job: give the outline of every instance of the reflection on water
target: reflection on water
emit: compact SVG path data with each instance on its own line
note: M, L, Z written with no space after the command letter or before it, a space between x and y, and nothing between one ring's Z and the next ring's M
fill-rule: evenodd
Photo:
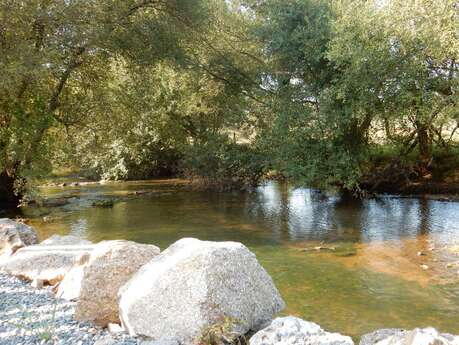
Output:
M308 189L294 189L282 184L271 183L259 188L253 193L207 193L192 191L182 185L172 185L170 181L144 181L62 189L45 189L42 194L48 197L64 197L73 195L68 205L50 210L29 209L25 211L44 238L54 233L79 235L94 241L120 238L156 244L164 248L181 237L194 237L210 240L232 240L242 242L251 248L273 277L288 305L286 312L317 322L329 329L356 336L382 327L400 327L433 326L445 331L458 333L459 317L459 301L456 284L441 285L433 278L444 266L442 253L436 249L459 240L459 204L426 200L386 198L366 200L357 200L332 196ZM351 256L339 256L329 252L306 252L301 249L318 245L339 247L343 245L354 248ZM113 208L105 209L90 207L93 200L107 197L119 197ZM145 195L133 196L132 191L147 191ZM44 223L40 212L51 212ZM429 264L429 271L422 270L420 264ZM416 254L421 251L428 254L422 257Z
M384 198L364 200L358 200L349 198L327 197L322 193L308 189L291 189L284 185L272 183L258 189L257 195L244 205L244 209L255 218L262 219L280 239L292 241L311 240L332 242L337 241L376 241L391 240L427 234L438 236L446 241L452 237L459 236L459 204L423 199L410 199Z

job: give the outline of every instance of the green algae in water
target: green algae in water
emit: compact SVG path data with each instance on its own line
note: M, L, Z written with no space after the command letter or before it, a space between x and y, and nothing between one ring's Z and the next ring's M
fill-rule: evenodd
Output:
M112 199L106 199L104 200L98 200L93 202L92 205L93 207L110 208L114 206L114 200Z

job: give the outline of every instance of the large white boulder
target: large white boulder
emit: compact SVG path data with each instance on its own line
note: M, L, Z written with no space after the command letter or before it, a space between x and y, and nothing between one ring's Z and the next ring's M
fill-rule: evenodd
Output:
M417 328L410 331L397 329L383 329L361 336L360 345L459 345L459 336L444 333L442 334L435 329L430 327L421 329Z
M37 235L34 229L22 223L17 222L7 218L0 218L0 260L4 260L21 248L38 243Z
M249 341L250 345L354 345L353 340L348 336L344 336L338 333L332 333L324 331L320 326L314 323L305 321L296 317L290 316L277 318L270 323L270 325L252 336Z
M69 275L69 279L64 279L61 292L70 295L72 289L78 290L75 318L80 321L85 321L92 322L100 326L106 326L110 323L119 323L118 292L121 286L125 284L139 268L148 262L160 253L160 249L153 245L141 244L129 241L117 240L119 241L105 241L96 245L90 256L89 260L84 266L76 267ZM71 283L67 284L69 280L73 280L73 287Z
M176 338L182 345L194 344L205 329L224 320L233 320L234 324L233 331L238 334L244 334L250 330L258 330L262 325L271 320L273 315L284 308L284 303L268 273L261 267L253 253L240 243L230 242L211 242L187 238L178 241L141 268L126 285L120 289L120 315L122 323L131 335L142 335L158 340L164 338Z
M0 263L0 269L7 273L32 281L40 281L45 284L54 285L62 280L68 271L77 264L86 261L94 246L91 242L74 237L67 238L60 236L58 241L56 236L54 240L46 241L39 244L25 247L18 250L10 257L6 260Z

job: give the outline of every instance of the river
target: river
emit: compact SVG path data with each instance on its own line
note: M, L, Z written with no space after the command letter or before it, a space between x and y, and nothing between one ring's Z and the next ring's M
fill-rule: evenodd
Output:
M271 275L287 304L284 314L292 314L317 323L327 329L356 337L379 328L399 327L406 328L433 326L444 332L459 333L459 302L458 267L454 263L455 254L447 250L459 242L459 203L419 199L385 197L376 199L358 200L329 195L305 188L294 188L284 184L270 182L251 193L214 193L193 191L183 180L153 180L70 187L49 187L40 189L40 195L54 201L64 197L68 203L57 208L31 207L24 209L24 214L38 231L42 239L54 233L76 235L95 241L114 239L124 239L157 245L163 249L180 238L187 237L219 241L228 240L242 242L252 250ZM111 208L92 207L93 201L113 197L116 201Z

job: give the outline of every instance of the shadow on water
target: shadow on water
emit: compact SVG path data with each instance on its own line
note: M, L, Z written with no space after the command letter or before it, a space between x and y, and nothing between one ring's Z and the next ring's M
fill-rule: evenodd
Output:
M195 237L206 240L230 240L242 242L251 248L272 276L288 305L285 313L294 314L318 323L326 328L356 337L366 332L385 327L400 327L433 326L445 332L456 332L459 321L459 295L456 283L442 284L435 280L436 261L441 266L442 255L430 249L459 241L459 204L427 200L386 198L359 200L327 194L304 188L292 188L284 184L270 183L257 189L254 193L210 193L193 191L179 184L166 181L142 181L63 189L51 188L41 190L44 197L57 197L73 194L68 205L48 210L46 221L32 209L23 210L43 238L55 233L65 234L69 233L97 241L108 239L126 239L159 245L163 249L181 237ZM112 208L91 208L92 201L103 198L117 198ZM345 255L335 255L338 251L304 251L304 249L321 247L346 248ZM426 263L433 268L428 271L421 270L420 265ZM142 190L142 195L132 196L132 191ZM419 251L429 252L427 256L417 257Z

